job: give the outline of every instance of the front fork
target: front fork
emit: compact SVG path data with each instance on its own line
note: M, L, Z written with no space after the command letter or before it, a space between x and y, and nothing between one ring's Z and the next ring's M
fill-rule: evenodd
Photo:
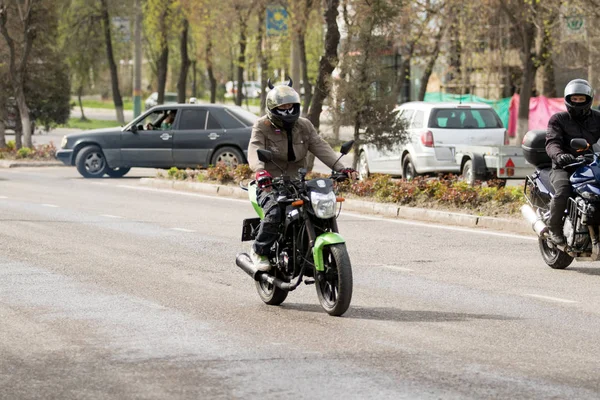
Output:
M314 264L317 272L321 273L325 272L323 254L323 250L325 246L336 244L345 243L345 239L338 233L337 221L334 217L331 222L332 232L325 232L316 237L314 227L310 219L306 219L306 225L310 246L312 249Z

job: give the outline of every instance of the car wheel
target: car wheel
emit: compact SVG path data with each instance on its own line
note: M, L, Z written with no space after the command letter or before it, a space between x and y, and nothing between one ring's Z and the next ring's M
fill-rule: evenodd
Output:
M402 163L402 177L406 180L410 180L414 179L417 175L417 173L413 163L410 155L406 155Z
M359 177L360 180L366 179L370 176L366 152L362 151L361 151L359 156L357 168L358 169Z
M130 168L129 167L113 168L108 167L106 171L106 173L109 177L114 178L120 178L127 174L130 170Z
M105 174L108 167L105 157L100 147L93 145L82 148L77 154L75 163L78 171L84 178L100 178Z
M238 149L231 147L222 147L215 151L214 155L212 156L211 163L212 165L216 165L220 163L223 163L229 167L234 168L241 164L245 162L244 158L242 154Z

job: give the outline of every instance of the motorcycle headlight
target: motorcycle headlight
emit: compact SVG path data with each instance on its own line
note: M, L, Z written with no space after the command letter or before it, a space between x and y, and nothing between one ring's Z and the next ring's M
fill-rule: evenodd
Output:
M333 218L336 214L336 205L337 207L336 197L334 192L330 192L326 194L315 192L311 192L311 203L316 216L319 218L326 219Z
M66 135L64 136L63 137L61 143L61 148L66 148L67 144L67 139Z

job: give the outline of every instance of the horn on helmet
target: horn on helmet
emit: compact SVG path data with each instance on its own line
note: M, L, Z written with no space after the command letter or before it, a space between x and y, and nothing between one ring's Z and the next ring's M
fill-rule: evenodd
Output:
M291 87L293 86L293 82L291 78L292 77L287 76L288 82L288 86Z
M274 87L272 83L271 82L270 78L268 78L267 85L270 88L268 89L273 89Z

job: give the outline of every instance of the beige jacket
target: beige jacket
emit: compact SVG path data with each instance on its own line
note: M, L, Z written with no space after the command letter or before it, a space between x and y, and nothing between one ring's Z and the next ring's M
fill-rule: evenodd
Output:
M263 116L255 122L248 147L248 157L250 168L254 171L265 169L273 176L282 176L281 170L271 162L265 164L258 159L257 150L264 149L273 152L273 159L281 168L285 169L285 175L292 177L297 177L299 168L306 168L306 157L308 151L312 152L316 157L329 167L338 171L345 168L341 161L335 162L342 154L336 154L327 142L318 135L312 123L307 118L299 118L294 127L292 133L293 145L296 161L287 161L288 140L286 132L282 130L276 130L267 117Z

